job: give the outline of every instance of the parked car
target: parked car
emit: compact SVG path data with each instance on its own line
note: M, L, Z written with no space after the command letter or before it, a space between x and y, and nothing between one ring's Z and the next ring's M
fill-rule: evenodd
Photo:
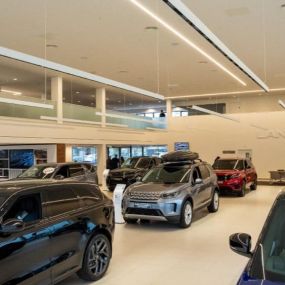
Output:
M80 278L90 281L95 281L103 277L108 268L112 253L112 239L114 227L114 216L113 203L101 192L96 184L76 182L57 182L38 180L29 181L12 181L0 183L0 284L55 284L76 272Z
M16 180L39 179L46 179L65 180L86 182L90 182L98 184L97 167L89 163L75 163L69 162L71 163L51 163L41 164L35 165L29 168L17 177L12 180Z
M117 184L125 184L128 186L133 183L135 183L138 179L142 178L147 171L160 163L160 159L156 157L132 157L134 158L129 158L122 164L121 168L114 169L109 172L107 179L107 183L108 189L113 192Z
M251 236L244 233L237 233L230 236L230 248L237 253L250 258L248 263L237 284L240 285L256 285L260 284L267 285L277 285L285 284L285 218L284 214L285 210L285 192L281 192L274 203L259 237L254 250L251 252Z
M199 160L179 161L179 151L176 157L173 152L161 159L169 161L155 167L148 171L141 181L129 186L126 190L123 197L122 208L123 217L127 223L135 223L138 219L143 220L166 221L179 224L182 228L186 228L190 226L193 218L193 212L206 206L209 212L214 212L218 211L219 203L219 189L217 183L217 178L211 166L207 163ZM175 158L172 163L166 158L167 156ZM184 154L181 159L186 159Z
M245 195L246 189L248 187L252 190L257 190L257 174L255 168L250 159L232 158L220 158L215 161L213 165L214 170L217 176L218 180L219 187L221 191L229 191L237 193L238 195L242 197Z

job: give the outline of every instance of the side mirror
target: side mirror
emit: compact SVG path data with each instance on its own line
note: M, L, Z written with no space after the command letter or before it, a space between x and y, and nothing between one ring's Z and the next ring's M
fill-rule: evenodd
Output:
M203 180L201 178L197 178L195 181L195 185L200 184L202 184Z
M247 257L252 257L251 246L251 236L245 233L236 233L232 235L231 235L229 239L230 248L236 253Z
M64 176L59 174L60 175L57 175L53 178L56 180L62 180L66 178Z
M6 221L1 225L0 232L6 234L10 234L22 231L24 228L24 222L22 220L16 219L9 219Z

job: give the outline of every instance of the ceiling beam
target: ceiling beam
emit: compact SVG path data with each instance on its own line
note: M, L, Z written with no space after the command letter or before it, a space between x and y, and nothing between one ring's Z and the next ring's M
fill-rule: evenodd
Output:
M30 64L38 66L59 72L71 75L102 84L106 86L111 86L119 89L154 98L161 100L165 99L163 95L146 90L120 82L109 79L105 77L100 76L77 69L41 58L33 56L17 51L3 47L0 47L0 56L9 58Z
M197 17L181 0L161 0L164 2L185 21L199 33L213 46L221 53L231 62L237 67L248 77L252 80L265 91L268 92L269 88L266 83L261 80L257 75L236 56L217 36Z

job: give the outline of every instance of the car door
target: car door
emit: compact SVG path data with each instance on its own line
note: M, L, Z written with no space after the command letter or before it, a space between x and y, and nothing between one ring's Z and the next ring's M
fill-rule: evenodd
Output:
M202 203L206 202L210 200L212 195L212 185L211 181L210 172L208 168L207 168L205 164L201 164L200 166L199 164L200 174L201 172L201 177L203 181L203 191L201 191L202 198Z
M2 224L12 222L12 219L22 220L23 226L13 233L7 233L0 235L0 266L1 270L0 279L0 284L11 284L44 285L51 284L51 264L50 251L51 247L50 232L50 223L42 216L42 195L38 192L20 195L10 200L7 212L4 214Z
M81 245L84 239L85 226L84 225L79 217L78 213L82 210L82 206L80 200L72 189L72 184L60 184L50 186L44 193L44 205L47 217L53 225L51 229L51 241L52 271L52 281L57 282L62 279L72 271L80 269L80 264L82 252Z
M199 166L193 166L192 169L190 177L190 181L192 189L191 191L191 195L193 199L194 204L194 208L198 208L202 205L203 201L203 192L205 189L205 187L203 183L196 184L198 183L194 182L198 179L202 179L200 171L198 167Z

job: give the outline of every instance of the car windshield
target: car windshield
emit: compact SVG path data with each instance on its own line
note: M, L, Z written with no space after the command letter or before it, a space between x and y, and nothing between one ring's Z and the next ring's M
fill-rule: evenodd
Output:
M214 162L213 167L216 170L241 170L245 167L243 167L243 162L242 160L234 159L229 159L221 160L223 159L219 159Z
M122 164L122 168L137 168L137 165L140 159L141 158L136 157L134 158L129 158Z
M275 282L285 282L285 220L284 216L285 208L285 200L277 200L277 201L270 216L267 221L266 225L262 234L261 240L258 246L252 263L250 275L254 278L259 279L263 279Z
M158 183L184 183L188 181L189 181L189 176L190 170L188 167L182 166L165 166L163 167L157 167L152 169L143 177L142 182L149 183L149 182Z
M18 178L25 179L46 179L51 178L56 168L52 166L42 165L36 165L38 166L33 166L28 169L18 176Z

